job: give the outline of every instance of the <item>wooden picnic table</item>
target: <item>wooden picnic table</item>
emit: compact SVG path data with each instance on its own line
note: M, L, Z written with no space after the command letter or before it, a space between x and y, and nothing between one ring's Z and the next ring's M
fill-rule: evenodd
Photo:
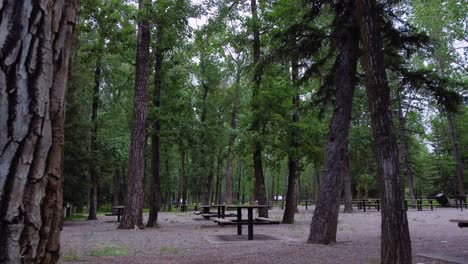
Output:
M248 240L253 240L253 222L254 224L253 217L253 209L263 208L267 208L267 205L228 205L227 208L230 209L237 209L237 233L238 235L242 235L242 209L247 209L248 211Z
M123 212L124 206L114 206L113 208L112 206L112 211L116 211L117 213L117 221L120 222L121 218L122 215L123 217Z
M217 208L217 214L218 218L225 218L226 205L222 204L218 204L216 205L202 205L201 207L203 210L203 214L210 214L210 208Z

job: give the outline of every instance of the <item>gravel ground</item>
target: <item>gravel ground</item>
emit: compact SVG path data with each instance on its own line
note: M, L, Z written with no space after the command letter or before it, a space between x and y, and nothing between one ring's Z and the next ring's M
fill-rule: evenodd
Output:
M63 259L66 263L191 263L316 263L379 263L380 239L380 212L358 212L351 214L340 214L337 239L338 243L326 246L306 244L312 212L311 208L307 211L301 206L300 213L296 215L296 223L291 225L254 225L254 233L269 235L279 239L267 241L245 241L229 243L211 243L209 237L217 235L236 235L236 226L219 226L212 221L202 220L191 212L185 213L160 213L160 228L140 230L117 230L116 217L101 216L99 220L91 221L73 221L65 222L61 238ZM436 210L419 212L410 210L408 214L415 263L452 263L417 256L423 253L439 253L465 256L468 264L468 228L462 229L458 228L455 223L450 223L449 219L468 219L468 211L461 212L451 208L437 208ZM270 217L280 219L283 211L279 207L270 211ZM247 233L247 229L244 225L243 233Z

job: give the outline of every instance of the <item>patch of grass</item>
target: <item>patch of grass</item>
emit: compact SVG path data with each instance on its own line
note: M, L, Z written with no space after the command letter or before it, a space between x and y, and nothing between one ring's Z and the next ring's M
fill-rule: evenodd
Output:
M159 250L160 255L161 254L177 254L179 253L179 249L172 247L165 247L167 246L163 247Z
M92 250L89 254L89 255L94 257L107 256L117 256L128 255L128 249L126 246L122 245L108 244L104 244L106 245L102 245L98 246L98 249Z
M71 251L67 251L63 256L63 259L65 262L80 261L81 259L76 250L69 250Z
M380 263L379 259L374 259L370 260L368 264L379 264Z

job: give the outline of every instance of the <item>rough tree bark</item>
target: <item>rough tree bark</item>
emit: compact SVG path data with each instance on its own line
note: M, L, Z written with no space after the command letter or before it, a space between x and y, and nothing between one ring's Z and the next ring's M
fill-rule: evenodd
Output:
M400 94L401 91L397 91L396 95L397 97L398 108L399 128L400 143L401 145L400 149L401 155L401 162L403 166L403 175L405 176L410 195L411 203L414 206L416 203L416 198L414 186L413 172L411 167L410 160L409 146L408 141L408 137L406 125L406 117L403 112L401 95Z
M358 15L360 22L361 40L363 51L363 62L372 126L374 142L374 153L377 165L377 172L380 178L381 196L381 263L412 263L411 243L406 212L404 206L403 184L399 169L399 159L396 139L393 129L392 116L390 102L390 91L388 86L384 58L382 38L380 31L380 20L376 0L358 0Z
M65 97L67 87L69 60L72 42L72 36L78 7L77 1L46 1L38 2L23 0L0 1L0 4L0 108L0 263L57 263L60 256L60 235L63 218L62 168L64 139Z
M463 170L463 165L460 154L459 149L459 144L458 135L457 135L455 123L453 119L452 113L448 113L447 115L448 125L451 137L451 141L453 150L452 152L454 157L456 168L456 185L457 195L461 197L465 197L464 183Z
M233 196L233 155L232 150L235 140L236 136L237 122L237 114L239 110L240 92L241 67L239 61L236 66L236 74L235 89L232 108L230 126L231 131L230 132L229 137L226 167L226 177L225 204L232 204Z
M352 186L352 178L350 172L350 168L348 151L346 148L345 152L345 156L343 170L343 177L344 205L344 213L351 213L353 212L352 201L353 197Z
M341 30L337 32L335 38L337 42L339 53L335 66L336 70L334 79L336 92L334 110L330 126L330 131L329 140L326 146L324 161L322 182L320 186L315 210L312 219L308 243L314 243L327 244L336 242L336 237L344 168L352 108L353 95L356 81L356 69L358 54L358 46L359 40L357 37L359 33L355 16L355 6L354 1L348 0L336 5L335 10L339 25L347 28L347 30Z
M123 218L119 226L122 229L144 228L143 220L144 186L144 153L146 140L147 118L148 90L150 47L150 31L149 22L145 14L141 14L138 23L137 50L136 57L136 66L134 92L134 105L132 126L127 180L124 207ZM147 0L139 0L139 10L144 12L151 3Z
M92 154L92 159L91 163L90 170L91 187L89 197L89 207L88 220L97 220L98 192L98 176L96 160L97 150L97 116L99 105L99 94L101 82L102 61L101 54L99 54L96 60L95 72L94 76L95 78L95 83L93 89L93 95L91 117L92 128L91 135L91 140L90 151Z
M299 146L298 133L296 126L299 121L299 114L300 100L299 87L296 82L298 78L299 67L297 61L294 60L292 63L291 72L291 79L294 87L296 91L292 99L293 112L292 117L292 126L289 131L290 143L290 148L288 158L288 181L285 210L284 211L282 223L290 224L294 223L294 216L297 210L297 203L298 205L297 196L297 183L299 176L299 165L298 150Z
M264 180L262 160L262 145L260 139L261 122L259 114L260 109L259 100L259 94L261 83L261 72L255 71L253 78L252 105L253 119L251 128L254 134L253 145L253 162L254 168L255 190L255 195L256 199L260 205L266 205L267 201L265 185ZM260 34L258 13L256 0L251 0L251 8L253 27L253 63L256 64L260 61ZM260 217L268 217L268 212L267 208L261 208L257 210Z
M157 116L152 125L152 132L151 136L152 150L151 166L152 174L150 194L149 216L147 224L147 227L153 227L156 225L161 204L161 195L160 172L160 131L161 129L159 116ZM163 76L162 76L164 53L163 54L162 43L163 35L161 23L158 23L156 29L155 38L156 40L154 74L154 87L153 104L156 109L160 109L161 103L161 93Z

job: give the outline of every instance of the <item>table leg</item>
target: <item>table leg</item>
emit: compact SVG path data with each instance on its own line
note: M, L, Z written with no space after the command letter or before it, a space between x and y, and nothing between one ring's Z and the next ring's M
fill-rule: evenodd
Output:
M117 217L118 217L117 221L120 222L121 218L122 209L119 208L117 211Z
M248 240L253 240L253 208L248 208Z
M225 206L224 206L222 207L221 208L221 218L223 218L224 220L225 216Z
M238 220L237 227L237 233L238 235L242 235L242 210L241 208L237 208L237 222Z
M218 218L221 218L222 214L221 213L221 207L218 206L217 209L217 214Z

